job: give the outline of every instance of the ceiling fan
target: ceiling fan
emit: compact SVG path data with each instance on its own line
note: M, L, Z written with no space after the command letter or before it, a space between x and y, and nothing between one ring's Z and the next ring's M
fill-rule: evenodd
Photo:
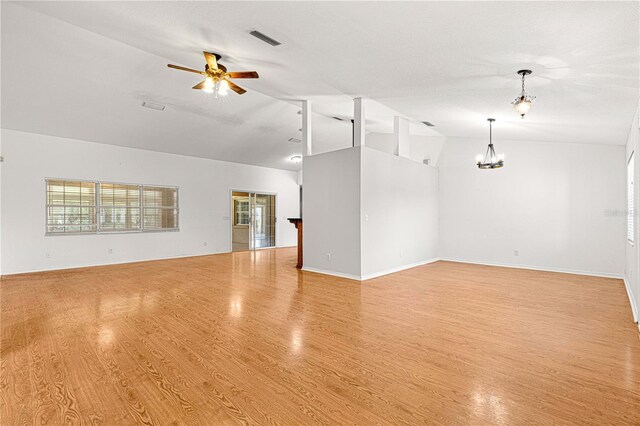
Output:
M230 89L240 95L246 93L246 90L232 82L231 79L248 78L259 78L258 72L253 71L227 72L227 67L217 62L221 57L221 55L204 51L203 53L206 61L204 71L201 71L172 64L168 64L168 67L180 70L196 73L205 76L205 80L193 86L193 89L202 90L208 93L213 93L217 99L220 96L225 96Z

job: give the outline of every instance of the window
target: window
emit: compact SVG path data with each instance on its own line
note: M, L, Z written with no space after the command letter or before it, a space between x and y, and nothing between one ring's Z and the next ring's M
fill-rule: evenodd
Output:
M99 183L100 202L99 213L99 229L102 231L128 231L141 229L140 216L140 186L135 185Z
M241 199L234 199L234 226L249 226L249 203L248 198L243 198L245 199L239 198Z
M627 238L630 243L634 244L634 229L635 213L634 209L635 203L635 181L634 174L635 166L634 153L632 153L629 159L627 167L627 200L628 204L627 221Z
M178 209L177 188L144 186L143 191L144 215L144 229L156 230L165 229L177 229L178 225Z
M47 215L46 230L47 233L56 234L89 232L96 232L96 184L92 182L57 180L46 180L47 201L46 210Z
M87 182L58 179L46 179L47 198L46 209L46 234L149 231L178 230L178 189L174 187L146 186L131 184Z

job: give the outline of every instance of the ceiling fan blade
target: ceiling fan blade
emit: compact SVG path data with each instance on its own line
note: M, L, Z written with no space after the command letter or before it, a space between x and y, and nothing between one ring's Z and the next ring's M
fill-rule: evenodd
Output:
M199 83L194 86L193 85L193 89L195 89L199 90L203 89L205 84L206 80L203 80L203 81Z
M216 56L215 54L209 52L203 51L204 56L208 65L210 69L217 70L218 66Z
M247 91L234 83L228 80L229 88L238 94L241 95L245 93Z
M245 78L259 78L259 76L257 72L253 71L243 71L241 72L231 72L227 73L230 78L234 78L238 79Z
M171 64L166 65L170 68L186 71L203 75L205 75L206 74L202 71L197 70L180 66Z

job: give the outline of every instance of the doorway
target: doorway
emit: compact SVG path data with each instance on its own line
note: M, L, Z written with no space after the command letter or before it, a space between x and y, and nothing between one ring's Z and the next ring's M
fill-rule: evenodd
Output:
M276 247L276 195L274 194L238 191L232 191L231 196L232 218L231 223L232 251L242 251Z

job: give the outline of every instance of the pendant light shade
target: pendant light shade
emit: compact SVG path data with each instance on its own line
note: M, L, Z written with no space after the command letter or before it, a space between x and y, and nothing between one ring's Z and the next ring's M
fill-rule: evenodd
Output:
M528 113L532 105L535 101L536 97L527 94L525 90L525 76L529 75L533 72L530 70L521 70L517 72L521 77L522 84L521 91L520 95L511 103L521 117L522 119Z
M503 167L504 163L504 154L496 154L492 141L492 123L496 120L492 118L488 118L487 121L489 121L490 127L490 141L486 151L485 155L479 154L476 158L476 163L479 169L494 169Z

